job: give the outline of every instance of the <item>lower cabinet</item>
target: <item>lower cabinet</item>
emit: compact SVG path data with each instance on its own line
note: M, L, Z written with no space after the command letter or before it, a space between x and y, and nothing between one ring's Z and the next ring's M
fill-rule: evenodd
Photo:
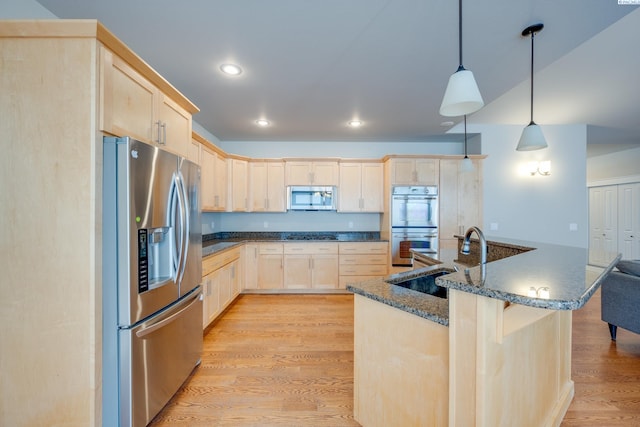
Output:
M308 243L288 243L284 244L284 289L334 289L338 288L339 281L338 276L338 243Z
M227 251L207 257L203 260L203 328L206 328L235 298L240 293L242 286L241 261L241 248L233 248Z
M339 245L339 288L345 289L348 284L386 276L388 273L388 254L389 246L388 242L341 242Z
M257 289L283 289L283 243L262 243L258 245L257 274Z
M331 289L345 289L347 284L388 275L388 242L336 242L304 241L306 242L248 243L243 246L244 281L243 289L250 290Z

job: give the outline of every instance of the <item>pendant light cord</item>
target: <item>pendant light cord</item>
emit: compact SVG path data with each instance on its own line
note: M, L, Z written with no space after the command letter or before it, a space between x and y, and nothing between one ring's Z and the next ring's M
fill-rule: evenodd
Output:
M530 124L534 124L533 117L533 105L534 83L534 41L535 31L531 31L531 79L530 108Z
M459 67L459 71L464 69L463 64L462 43L462 0L459 0Z
M467 151L467 115L464 115L464 158L468 158Z

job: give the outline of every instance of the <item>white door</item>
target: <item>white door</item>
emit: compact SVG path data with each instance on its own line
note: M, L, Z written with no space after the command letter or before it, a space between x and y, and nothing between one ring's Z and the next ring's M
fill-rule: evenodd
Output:
M618 251L622 253L622 259L640 259L640 183L618 185Z
M593 187L589 189L589 228L590 226L589 239L590 256L589 263L596 265L602 265L605 259L604 253L609 252L617 252L618 248L617 241L617 208L617 197L618 193L616 184L611 186Z

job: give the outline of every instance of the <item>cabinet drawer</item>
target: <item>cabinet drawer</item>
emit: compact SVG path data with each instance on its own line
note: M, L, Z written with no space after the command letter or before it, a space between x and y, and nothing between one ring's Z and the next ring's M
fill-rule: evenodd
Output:
M227 250L223 252L211 255L203 259L202 272L203 277L231 262L235 260L239 259L240 255L241 248L238 247Z
M287 254L338 254L338 243L284 243L284 253Z
M388 251L388 242L340 242L339 245L339 254L386 254Z
M377 255L376 254L370 255L356 254L352 255L348 255L342 254L340 257L340 265L387 265L387 254Z
M340 276L387 276L387 265L349 265L341 264L339 267L339 272Z
M260 255L261 254L283 254L283 244L281 243L261 243L258 250Z

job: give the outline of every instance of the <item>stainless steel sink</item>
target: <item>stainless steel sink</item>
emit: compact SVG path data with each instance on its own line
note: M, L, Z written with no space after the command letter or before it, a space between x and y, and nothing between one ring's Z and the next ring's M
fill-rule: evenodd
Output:
M442 269L431 273L412 278L411 279L394 283L390 283L391 285L400 287L446 299L447 297L447 289L436 284L434 280L438 277L452 273L455 270L446 269Z

